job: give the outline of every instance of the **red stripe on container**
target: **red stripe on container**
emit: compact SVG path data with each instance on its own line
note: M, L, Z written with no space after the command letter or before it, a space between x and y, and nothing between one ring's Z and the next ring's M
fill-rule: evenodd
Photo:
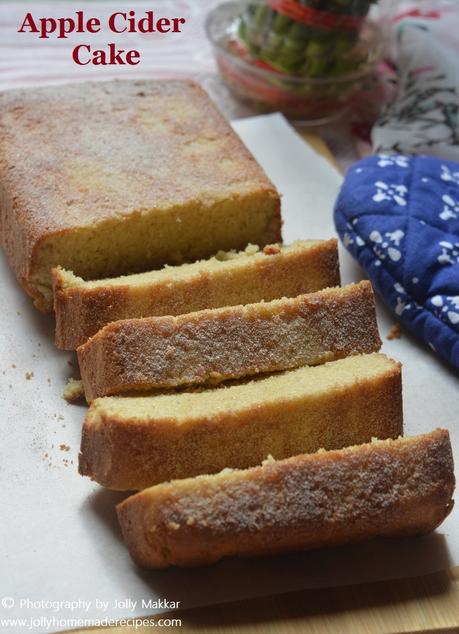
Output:
M364 16L356 16L339 14L320 10L305 6L299 5L296 0L266 0L267 4L274 10L281 14L286 16L297 22L300 22L308 26L324 29L335 30L355 31L360 29L364 20Z

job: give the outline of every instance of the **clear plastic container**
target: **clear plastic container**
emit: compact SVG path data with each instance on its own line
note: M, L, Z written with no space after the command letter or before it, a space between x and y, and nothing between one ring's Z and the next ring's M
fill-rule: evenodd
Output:
M206 26L207 34L213 46L217 64L225 82L234 95L263 112L281 111L292 119L308 123L323 123L334 119L347 110L352 100L357 98L365 83L372 75L382 55L382 41L377 27L364 19L363 2L335 0L334 4L351 4L355 7L359 6L360 14L341 14L341 29L319 26L320 19L329 19L327 10L325 17L317 8L314 15L316 26L297 29L298 23L275 11L265 2L232 1L218 6L208 16ZM343 17L354 20L354 27L350 29L350 22L343 22ZM365 1L365 12L370 4ZM289 4L300 4L292 0Z
M238 36L241 42L246 48L251 59L264 62L273 69L292 75L315 77L324 77L344 74L357 70L363 60L355 49L372 0L250 0L245 2L240 14L238 25Z

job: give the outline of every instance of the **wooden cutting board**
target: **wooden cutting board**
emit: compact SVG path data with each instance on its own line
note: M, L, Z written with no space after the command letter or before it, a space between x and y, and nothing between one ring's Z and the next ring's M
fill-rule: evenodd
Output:
M406 634L422 633L427 634L459 633L459 567L450 573L443 572L418 578L328 589L310 590L202 608L164 615L181 619L183 626L157 628L163 632L185 632L189 634ZM142 627L138 629L128 628L109 628L109 634L135 634L151 634L152 628Z

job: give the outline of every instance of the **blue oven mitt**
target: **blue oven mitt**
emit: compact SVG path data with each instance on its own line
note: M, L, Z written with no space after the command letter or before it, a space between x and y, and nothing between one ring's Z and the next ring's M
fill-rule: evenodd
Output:
M336 203L334 215L337 230L344 245L366 271L375 288L404 325L450 363L459 369L459 164L427 156L380 155L367 158L354 164L347 175Z

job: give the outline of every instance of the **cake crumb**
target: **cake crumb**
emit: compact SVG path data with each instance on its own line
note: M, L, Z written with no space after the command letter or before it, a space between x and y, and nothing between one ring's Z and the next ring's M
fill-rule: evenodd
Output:
M70 378L67 383L62 394L62 398L68 402L73 402L79 399L84 396L83 381L71 378Z
M26 372L25 375L26 380L30 380L34 377L34 373L32 372Z
M263 248L263 253L266 255L272 255L280 253L280 249L279 245L275 244L271 244L273 245L268 245Z
M16 368L17 367L15 363L11 364L12 369L13 368Z
M399 339L401 336L401 328L399 323L393 325L386 337L389 340Z
M229 251L218 251L214 257L219 261L224 262L241 258L242 257L250 256L254 255L260 251L259 246L249 243L246 248L242 251L231 250Z
M249 243L251 244L248 244L244 251L245 254L251 256L249 255L254 255L259 252L259 248L258 245L256 245Z
M64 443L63 443L59 445L59 449L62 451L69 452L70 450L70 446L69 446Z

